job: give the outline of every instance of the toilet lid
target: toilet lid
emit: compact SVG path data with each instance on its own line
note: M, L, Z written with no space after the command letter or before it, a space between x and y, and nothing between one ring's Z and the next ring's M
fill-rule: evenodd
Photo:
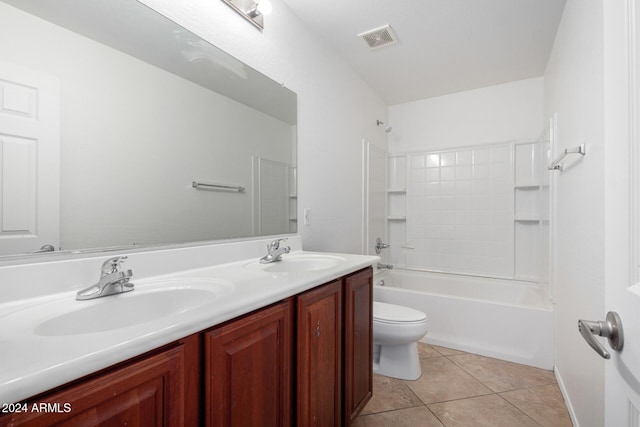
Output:
M396 322L416 322L425 321L427 318L426 314L420 311L408 307L373 301L373 316L375 320L391 323Z

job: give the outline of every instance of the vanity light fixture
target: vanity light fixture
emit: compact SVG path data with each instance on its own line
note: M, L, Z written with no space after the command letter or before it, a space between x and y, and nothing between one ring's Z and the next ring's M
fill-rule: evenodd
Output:
M264 16L269 15L273 9L270 0L221 0L250 22L255 26L261 30L264 28Z

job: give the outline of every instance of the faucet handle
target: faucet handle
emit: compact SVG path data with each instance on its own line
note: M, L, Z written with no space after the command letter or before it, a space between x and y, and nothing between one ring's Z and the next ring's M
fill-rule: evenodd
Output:
M118 272L120 265L129 257L125 256L117 256L119 257L114 257L107 260L102 264L101 270L101 274L104 275L112 273Z
M288 240L288 238L284 237L286 238L281 238L273 240L268 246L269 249L275 250L279 248L280 247L280 243Z

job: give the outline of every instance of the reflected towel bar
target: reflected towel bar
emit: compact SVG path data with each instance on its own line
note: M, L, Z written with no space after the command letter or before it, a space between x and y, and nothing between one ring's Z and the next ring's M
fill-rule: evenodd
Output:
M239 186L232 186L217 184L211 184L194 181L192 183L192 187L196 189L203 188L210 190L217 191L227 191L240 192L244 192L245 187Z
M586 154L585 143L573 148L568 148L563 151L561 155L548 166L548 170L555 170L564 171L564 165L562 162L568 154L579 154L583 156Z

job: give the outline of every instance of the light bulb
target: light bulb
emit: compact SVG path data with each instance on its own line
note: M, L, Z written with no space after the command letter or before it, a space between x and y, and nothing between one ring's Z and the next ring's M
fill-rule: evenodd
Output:
M260 14L265 15L269 15L272 11L272 5L270 1L268 0L260 0L257 4L257 9Z

